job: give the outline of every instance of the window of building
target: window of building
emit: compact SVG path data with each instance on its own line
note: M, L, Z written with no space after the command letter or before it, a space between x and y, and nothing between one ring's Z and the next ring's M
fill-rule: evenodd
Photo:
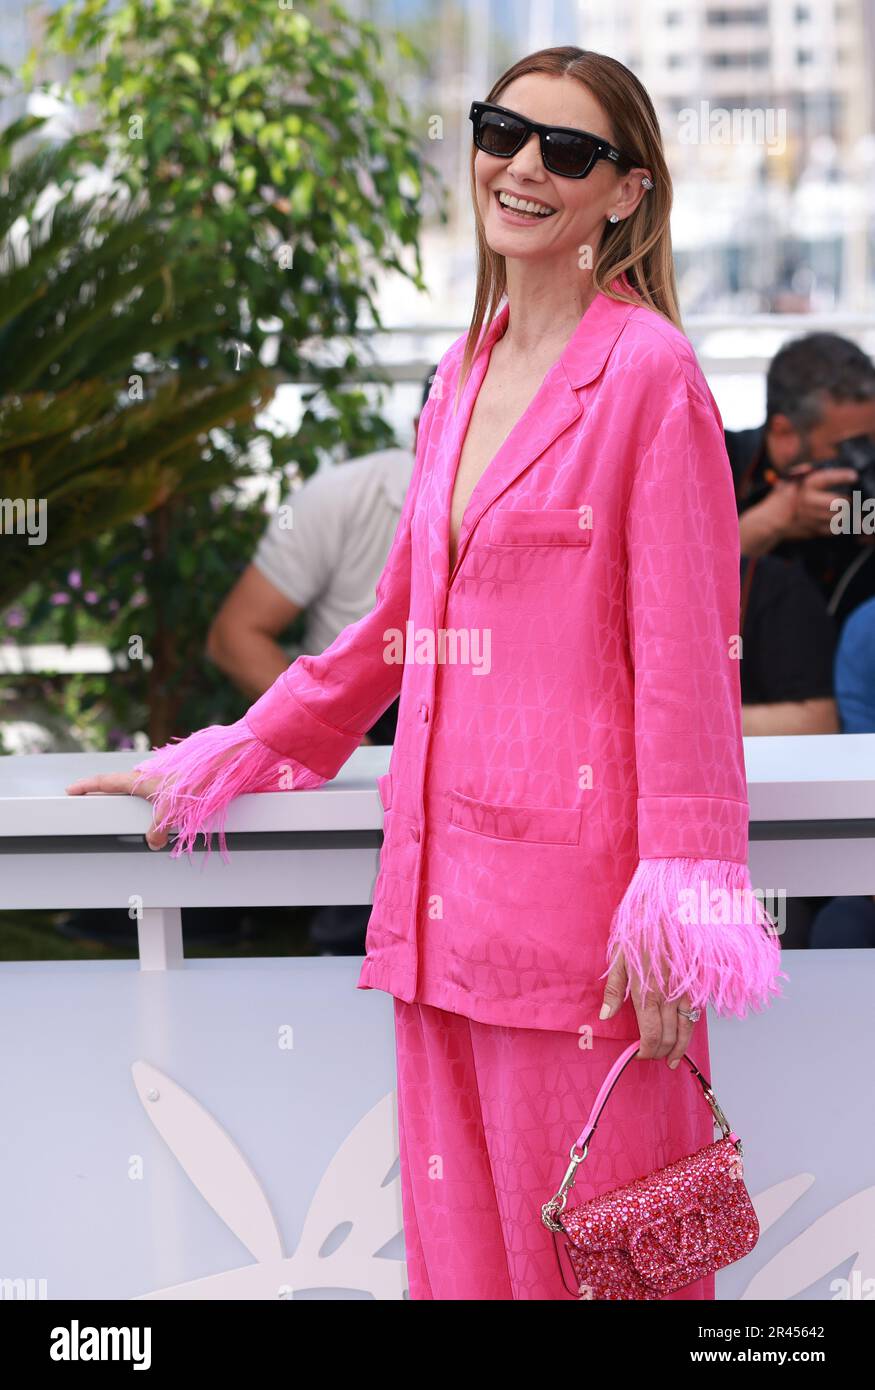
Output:
M768 66L769 60L769 51L765 49L736 52L716 52L707 55L706 62L711 68L742 68L751 67L760 68Z
M715 26L740 25L763 25L768 23L768 7L763 5L735 9L723 8L708 8L706 12L706 23Z

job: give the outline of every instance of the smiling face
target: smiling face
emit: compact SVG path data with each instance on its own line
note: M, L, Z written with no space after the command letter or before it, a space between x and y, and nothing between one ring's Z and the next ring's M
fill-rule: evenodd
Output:
M640 200L642 168L623 175L610 161L599 160L586 178L576 179L552 174L543 167L538 135L533 132L524 146L510 158L499 158L477 149L474 163L475 193L487 243L496 254L509 258L528 259L577 257L582 245L590 246L594 257L608 216L615 211L622 217L628 216ZM513 80L495 100L500 105L540 123L581 129L617 145L615 130L595 97L577 79L530 73Z

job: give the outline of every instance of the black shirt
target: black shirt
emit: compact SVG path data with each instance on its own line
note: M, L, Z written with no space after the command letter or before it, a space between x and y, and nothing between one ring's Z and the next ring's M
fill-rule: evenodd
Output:
M396 735L399 704L397 697L367 732L372 743L376 745L393 745Z
M779 559L770 554L753 561L742 556L741 581L743 591L751 563L754 567L742 633L741 689L743 705L756 705L834 697L833 668L836 643L835 624L818 589L799 562Z
M859 563L864 550L853 533L782 542L769 552L771 556L800 563L828 604L849 565L860 564L833 610L837 633L850 612L875 594L875 546L865 548L866 559ZM763 500L771 490L764 473L771 466L765 447L765 426L743 431L725 431L726 446L733 474L739 514Z

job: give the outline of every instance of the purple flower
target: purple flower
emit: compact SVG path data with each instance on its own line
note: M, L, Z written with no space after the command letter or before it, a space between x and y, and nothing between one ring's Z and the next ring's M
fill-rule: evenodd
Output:
M25 617L24 609L16 608L10 610L6 615L5 621L10 628L19 628L24 625Z
M72 588L80 588L82 583L81 572L77 570L71 570L68 575L68 582Z
M99 597L95 591L91 590L85 592L84 597L85 602L89 604L93 604L97 602Z
M57 606L69 604L70 600L70 596L63 592L59 592L52 595L50 601L52 605Z

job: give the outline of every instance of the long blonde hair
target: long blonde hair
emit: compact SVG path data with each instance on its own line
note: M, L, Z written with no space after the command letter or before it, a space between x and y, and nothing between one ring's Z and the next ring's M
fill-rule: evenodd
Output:
M655 186L641 200L633 215L614 224L606 222L593 269L594 289L621 302L643 302L681 328L670 232L672 188L657 117L650 97L637 77L623 64L608 56L568 45L541 50L519 60L496 80L485 100L498 103L504 90L517 78L532 73L575 77L598 101L611 121L613 142L642 167L649 169ZM485 324L491 321L506 290L505 258L490 249L477 203L474 167L476 153L472 143L470 177L476 227L477 273L474 305L457 383L456 404L470 372ZM637 298L609 289L619 275L625 275Z

